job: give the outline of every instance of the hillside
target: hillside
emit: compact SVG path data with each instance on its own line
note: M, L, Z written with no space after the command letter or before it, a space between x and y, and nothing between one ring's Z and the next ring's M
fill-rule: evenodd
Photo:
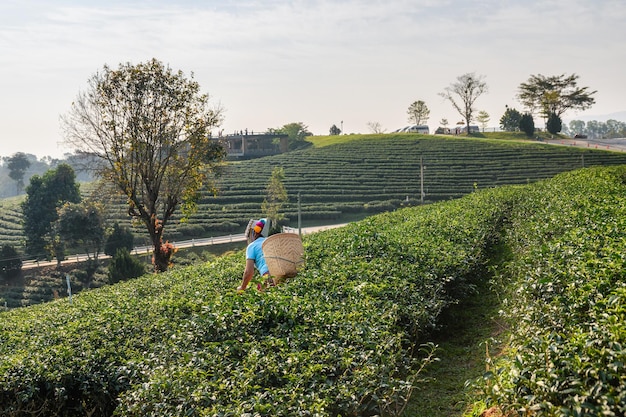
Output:
M401 207L421 204L422 176L425 203L454 199L477 190L512 184L524 184L551 177L558 173L586 166L626 164L626 154L600 150L555 146L528 141L418 135L412 134L384 134L313 137L314 147L271 157L229 163L217 184L219 189L217 196L205 191L199 203L198 212L182 225L176 218L167 226L165 239L172 241L242 232L250 218L258 217L272 168L283 167L289 199L283 210L289 226L297 226L299 195L302 222L306 225L327 222L345 222ZM16 199L0 201L0 244L10 243L20 249L23 239L20 224L21 214ZM123 199L115 198L108 201L111 220L130 225ZM145 242L144 230L138 226L134 228L139 245ZM96 190L99 199L108 194ZM90 187L83 185L83 191L91 194Z
M0 313L0 414L27 415L34 413L74 416L240 415L401 416L408 396L414 393L408 410L420 410L421 391L437 351L430 338L444 312L487 286L498 293L503 316L484 319L501 321L507 330L496 340L487 340L487 357L476 368L476 385L470 385L468 406L479 412L492 404L506 410L527 410L529 415L560 415L565 410L586 410L576 415L623 415L626 378L623 372L626 299L624 276L626 197L625 167L580 170L534 184L483 190L458 199L376 215L342 228L311 235L305 239L306 265L297 278L267 292L235 292L242 269L241 252L211 262L77 294L71 305L68 299ZM507 348L495 358L493 344L507 341ZM419 415L461 415L463 409L452 413ZM485 353L484 343L476 347Z

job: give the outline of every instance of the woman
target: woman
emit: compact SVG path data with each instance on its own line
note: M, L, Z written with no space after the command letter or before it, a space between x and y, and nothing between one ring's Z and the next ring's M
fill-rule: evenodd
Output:
M257 221L251 220L248 225L245 232L248 243L246 250L246 263L241 285L238 288L239 291L244 291L248 286L254 274L255 267L262 277L269 278L269 270L265 260L262 248L262 244L266 237L270 228L269 224L269 220L261 219Z

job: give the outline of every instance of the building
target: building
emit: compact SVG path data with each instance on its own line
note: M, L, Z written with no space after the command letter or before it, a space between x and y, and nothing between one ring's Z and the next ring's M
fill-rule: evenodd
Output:
M248 134L246 131L215 138L213 139L222 141L227 151L227 157L235 159L246 159L274 155L287 152L289 146L288 135L275 133Z

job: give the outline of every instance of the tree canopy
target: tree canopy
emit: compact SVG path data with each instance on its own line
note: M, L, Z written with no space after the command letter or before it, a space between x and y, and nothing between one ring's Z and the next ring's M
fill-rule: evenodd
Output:
M306 137L310 136L313 134L308 130L308 126L301 122L293 122L284 125L277 129L268 129L271 131L288 135L289 145L289 149L293 150L301 148L306 140ZM335 134L339 134L342 132L340 131Z
M571 109L582 110L588 109L596 102L592 96L598 91L590 91L588 87L578 87L578 75L574 74L568 76L564 74L556 76L544 76L539 74L537 75L531 75L527 81L520 84L517 97L522 104L532 113L539 111L542 116L546 118L552 113L560 117L567 111Z
M26 237L26 253L38 259L46 256L49 236L52 230L52 223L58 219L57 209L67 202L77 203L81 201L79 186L75 181L75 175L73 170L68 164L60 164L57 168L47 171L43 176L35 175L31 177L30 182L26 189L26 198L22 203L24 233Z
M552 134L556 134L560 132L562 129L562 121L560 117L554 113L550 113L546 124L546 128L548 132Z
M78 247L82 247L90 259L92 253L96 261L105 239L105 221L104 208L102 204L92 201L85 201L78 203L66 203L58 209L58 218L54 225L54 229L66 245Z
M140 220L145 226L152 241L155 271L167 270L172 251L163 244L163 233L169 220L179 206L185 216L195 211L199 190L210 182L218 170L218 163L225 157L225 150L220 142L210 139L210 129L221 125L222 109L209 107L209 95L200 93L200 86L192 77L188 78L180 71L176 72L155 59L135 65L122 63L117 70L106 66L89 80L88 89L79 94L70 111L62 119L66 143L75 148L77 152L97 158L96 174L114 185L127 198L130 216Z
M535 126L532 114L528 113L524 113L521 117L519 126L521 131L523 131L527 136L528 137L532 137L534 134L535 130Z
M500 119L500 126L502 130L512 132L520 130L520 121L523 115L519 111L514 108L509 108L507 105L505 112Z
M409 116L408 120L413 123L417 125L421 125L427 121L430 114L430 110L423 100L419 100L412 103L408 108L407 113Z
M483 80L485 76L478 76L474 73L467 73L458 77L456 82L445 88L444 92L440 93L441 96L450 102L453 106L465 120L467 133L469 136L470 130L470 124L474 119L475 110L474 105L476 101L480 96L488 91L488 86Z
M280 167L275 167L272 171L270 179L266 187L266 196L263 201L261 207L262 212L265 218L271 219L272 231L280 231L280 222L286 217L281 211L283 204L288 201L288 194L283 182L285 178L284 168Z
M15 181L17 185L17 195L22 191L24 184L24 176L31 164L26 154L22 152L17 152L12 156L8 158L7 163L7 167L9 170L9 177Z
M480 110L476 118L477 121L481 126L483 133L487 127L488 123L490 119L490 116L486 111L482 110L481 112Z
M341 134L341 130L334 124L330 127L329 132L329 134L332 135L337 135Z

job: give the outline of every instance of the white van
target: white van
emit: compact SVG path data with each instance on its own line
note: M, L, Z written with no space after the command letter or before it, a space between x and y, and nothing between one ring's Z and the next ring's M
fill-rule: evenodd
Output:
M426 125L410 125L397 130L395 131L398 132L414 133L425 134L429 134L429 127Z

